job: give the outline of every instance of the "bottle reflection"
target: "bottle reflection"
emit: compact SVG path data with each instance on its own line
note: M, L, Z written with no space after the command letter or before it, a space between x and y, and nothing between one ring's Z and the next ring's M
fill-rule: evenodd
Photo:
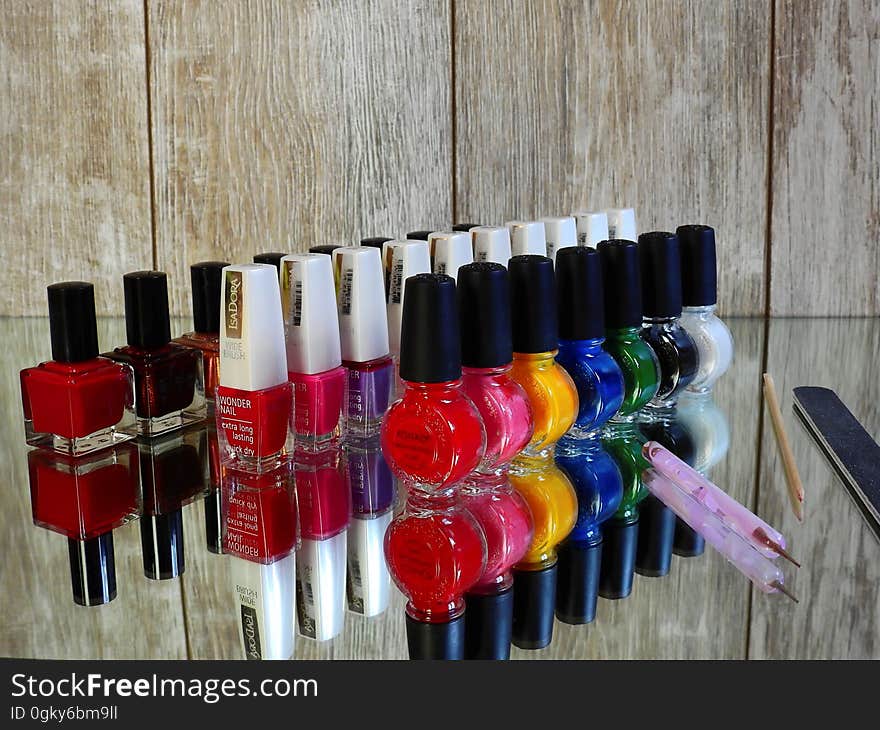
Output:
M358 444L346 444L343 449L344 473L352 504L352 518L349 529L347 562L348 566L347 587L348 608L351 612L370 617L381 615L388 608L391 580L385 559L383 546L385 533L393 517L395 497L395 481L382 454L378 437Z
M185 558L182 507L205 493L204 471L205 467L199 448L204 429L199 428L152 439L139 439L137 445L139 452L141 483L143 498L143 513L140 523L144 573L148 579L161 580L177 577L185 571Z
M207 492L203 501L206 538L206 545L209 552L219 555L223 553L223 526L220 483L221 476L220 448L215 423L210 421L202 431L199 444L200 460L204 466L203 479Z
M223 551L230 555L230 572L236 605L236 618L244 657L250 660L291 658L294 650L295 576L295 553L298 537L298 524L292 465L286 461L273 469L259 474L237 470L227 465L223 467L221 487L223 523Z
M339 451L334 450L322 453L296 453L294 473L302 539L296 568L297 580L297 615L300 635L320 641L332 639L342 631L344 618L347 545L347 536L351 510L350 496L341 467Z
M27 452L33 522L37 526L67 536L73 601L81 606L95 606L109 603L117 596L113 535L114 529L138 517L141 507L138 450L133 443L125 443L104 451L77 458L37 449Z

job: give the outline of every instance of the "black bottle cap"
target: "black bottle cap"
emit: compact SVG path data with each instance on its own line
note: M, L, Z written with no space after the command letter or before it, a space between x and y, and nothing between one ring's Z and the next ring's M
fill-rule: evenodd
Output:
M628 597L632 591L639 526L638 520L628 523L612 518L602 526L603 544L599 590L599 595L607 599L622 599Z
M669 573L671 565L676 519L675 513L653 495L649 495L640 506L640 513L635 569L638 574L648 577L663 577Z
M598 595L602 549L602 540L591 545L568 542L560 546L558 553L558 580L556 594L556 617L563 623L575 625L590 623L595 619Z
M204 497L204 506L206 537L206 544L208 551L214 554L223 554L222 523L221 493L219 489L214 489Z
M393 240L394 239L386 237L380 236L374 237L367 237L360 240L360 245L362 246L381 249L385 242Z
M712 305L717 302L717 279L715 233L712 227L701 225L685 225L678 227L676 232L680 242L681 250L682 297L684 306L703 306Z
M549 645L552 640L557 578L557 563L540 570L514 570L514 597L512 643L523 650L541 649Z
M399 373L402 380L423 383L445 382L458 379L461 375L461 364L459 328L456 300L455 282L450 276L439 274L419 274L406 279L402 317Z
M129 272L123 276L124 284L125 313L127 340L129 345L145 349L152 349L164 346L171 340L168 301L167 277L164 272L154 271Z
M476 223L460 223L452 226L452 230L456 232L469 232L473 228L478 227L482 224Z
M558 296L559 338L565 340L583 340L604 337L604 307L601 263L599 254L595 249L579 246L569 246L557 251L555 272Z
M682 308L681 264L678 239L675 234L667 232L648 232L640 235L638 245L642 286L642 299L643 317L652 318L680 317Z
M406 614L406 627L409 658L415 660L464 660L465 634L465 616L461 615L446 623L435 623L419 622Z
M701 556L705 549L705 541L703 537L696 532L688 525L677 517L674 534L673 551L678 556L687 558Z
M430 234L434 231L428 230L419 230L406 233L406 239L411 240L417 240L428 241Z
M490 262L478 262L463 266L458 270L457 288L461 338L461 353L462 365L477 368L501 367L512 361L512 341L509 282L507 269L502 265Z
M465 597L466 604L465 627L465 659L474 660L506 660L510 658L510 650L512 631L514 594L512 586L500 592L490 594L468 593Z
M194 331L201 333L220 333L220 318L222 269L230 264L226 262L209 261L194 264L190 267L193 303Z
M275 268L280 270L280 263L282 258L288 254L280 252L263 252L265 253L260 253L253 256L253 263L262 264L270 264L276 267Z
M182 574L185 568L185 558L183 534L182 509L163 514L142 516L139 520L143 555L144 574L148 579L161 580L174 578Z
M69 557L72 590L75 603L82 606L94 606L106 604L112 601L117 596L114 546L112 530L91 539L85 540L68 539Z
M553 261L547 257L538 255L519 255L511 258L508 263L510 286L513 352L521 353L536 353L547 352L558 348L558 336L556 288Z
M91 359L97 356L99 352L97 333L94 288L92 284L87 282L72 281L53 284L47 287L52 359L58 362L79 362Z
M332 255L332 252L336 249L341 247L335 244L326 244L324 245L319 245L309 248L309 253L315 254L319 254Z
M602 272L605 308L605 325L607 329L642 326L642 314L641 289L638 249L636 242L621 240L601 241L597 247L602 265Z

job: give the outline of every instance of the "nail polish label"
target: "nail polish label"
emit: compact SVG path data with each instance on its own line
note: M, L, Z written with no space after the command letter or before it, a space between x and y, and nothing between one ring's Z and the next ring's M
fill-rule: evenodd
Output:
M310 566L298 566L297 577L297 609L299 630L302 635L312 639L316 638L316 616L314 592L312 582L312 570Z
M225 335L230 338L241 339L242 333L243 310L244 298L241 291L242 283L242 275L240 271L231 270L226 272L225 283L225 294L226 310L225 314L226 328Z
M347 591L347 599L349 611L360 614L365 614L363 584L361 572L361 566L357 556L349 554L348 558Z
M394 264L390 279L389 290L389 304L400 304L402 300L403 290L403 279L404 265L405 261L402 255Z
M346 316L351 315L352 305L352 294L354 275L354 268L347 268L342 270L339 283L339 299L340 313Z
M241 608L241 622L242 636L244 637L245 653L246 660L261 660L262 656L257 611L252 607L242 603ZM239 596L242 601L248 600L242 594L243 587L239 586Z
M237 456L248 458L263 458L280 452L285 446L290 426L292 411L292 391L289 382L259 391L247 391L221 386L216 390L215 405L218 423L228 447Z

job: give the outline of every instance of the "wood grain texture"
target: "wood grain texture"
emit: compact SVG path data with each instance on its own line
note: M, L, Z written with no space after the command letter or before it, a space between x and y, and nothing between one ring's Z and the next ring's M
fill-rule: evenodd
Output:
M149 6L158 265L171 275L173 309L189 312L188 265L203 259L249 260L255 252L271 250L299 251L324 243L354 244L365 235L399 235L416 227L446 226L451 217L450 22L448 2L396 0L286 3L273 1L182 3L150 0Z
M840 0L832 3L819 0L776 0L773 168L771 314L793 316L880 315L880 124L880 4L871 0Z
M0 314L46 314L45 286L56 281L75 279L94 281L99 312L120 312L122 307L122 273L152 266L143 3L139 0L64 0L60 2L26 2L3 0L0 5L0 146L0 225L7 283L0 293Z
M758 513L787 536L791 552L803 563L800 571L785 567L786 582L801 600L796 606L779 597L753 593L749 657L760 658L880 658L880 543L864 524L861 515L792 412L792 388L802 385L826 386L834 390L872 436L880 433L880 389L874 365L880 352L880 319L771 320L768 349L768 370L776 382L787 429L805 488L805 522L798 523L789 506L781 460L768 425L764 427Z
M760 314L764 305L764 244L767 209L767 125L770 13L765 1L726 3L670 0L636 4L614 0L571 2L564 0L455 0L457 218L496 223L515 217L566 215L576 209L635 206L640 230L669 230L686 221L712 224L718 231L719 265L724 274L719 303L726 314Z
M0 656L47 658L187 658L180 581L151 581L144 577L139 528L135 522L114 530L118 598L105 606L86 608L73 603L66 536L33 525L27 465L22 422L18 370L47 358L49 347L48 319L0 319L0 337L5 344L5 366L0 372L0 416L4 435L0 442L0 460L5 476L2 492L2 529L0 533L0 554L6 556L0 575L0 612L5 618L0 625ZM106 347L125 337L122 319L99 320L99 342Z

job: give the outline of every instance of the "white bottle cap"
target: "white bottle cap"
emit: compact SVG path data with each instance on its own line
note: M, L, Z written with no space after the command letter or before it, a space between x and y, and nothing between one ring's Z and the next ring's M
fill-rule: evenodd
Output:
M430 234L429 239L429 245L433 262L433 274L446 274L457 280L458 269L462 266L473 262L473 247L470 232L457 232L443 231Z
M555 262L556 253L559 249L567 247L572 247L577 245L577 234L575 221L573 217L545 217L540 219L545 228L547 256Z
M637 242L638 238L634 209L630 208L623 208L621 209L609 209L605 211L607 218L609 233L609 239L624 240Z
M387 511L372 518L363 519L356 517L351 521L348 539L348 564L349 610L370 617L382 614L388 608L391 592L391 580L384 553L384 536L393 518L393 509Z
M505 224L510 231L512 256L528 254L547 256L546 236L544 224L539 221L528 222L522 221L510 221Z
M609 239L609 233L608 218L605 212L585 212L579 212L574 214L577 223L578 245L594 248L602 241Z
M293 656L295 632L295 553L291 553L269 564L253 562L230 555L230 574L236 603L235 617L239 625L239 634L244 657L248 659L277 660L287 660Z
M271 264L244 264L224 267L221 300L220 335L220 385L240 390L257 391L276 386L288 380L283 318L279 288L278 270Z
M346 600L347 529L337 534L325 540L303 539L297 557L297 577L299 601L297 607L299 634L320 641L331 640L341 633L343 628Z
M334 250L332 255L336 284L342 359L351 362L365 362L389 355L384 282L380 249L368 247L344 247Z
M310 374L322 373L337 367L341 364L340 337L331 259L329 255L305 253L286 256L281 260L280 269L282 305L286 328L287 356L288 371L293 373Z
M498 263L506 267L511 256L511 250L510 233L507 227L481 226L471 229L471 233L473 241L473 255L475 261L484 261Z
M384 243L385 259L389 274L387 305L388 334L391 354L399 355L405 283L406 279L418 274L432 273L428 242L411 240L403 241L398 240Z

